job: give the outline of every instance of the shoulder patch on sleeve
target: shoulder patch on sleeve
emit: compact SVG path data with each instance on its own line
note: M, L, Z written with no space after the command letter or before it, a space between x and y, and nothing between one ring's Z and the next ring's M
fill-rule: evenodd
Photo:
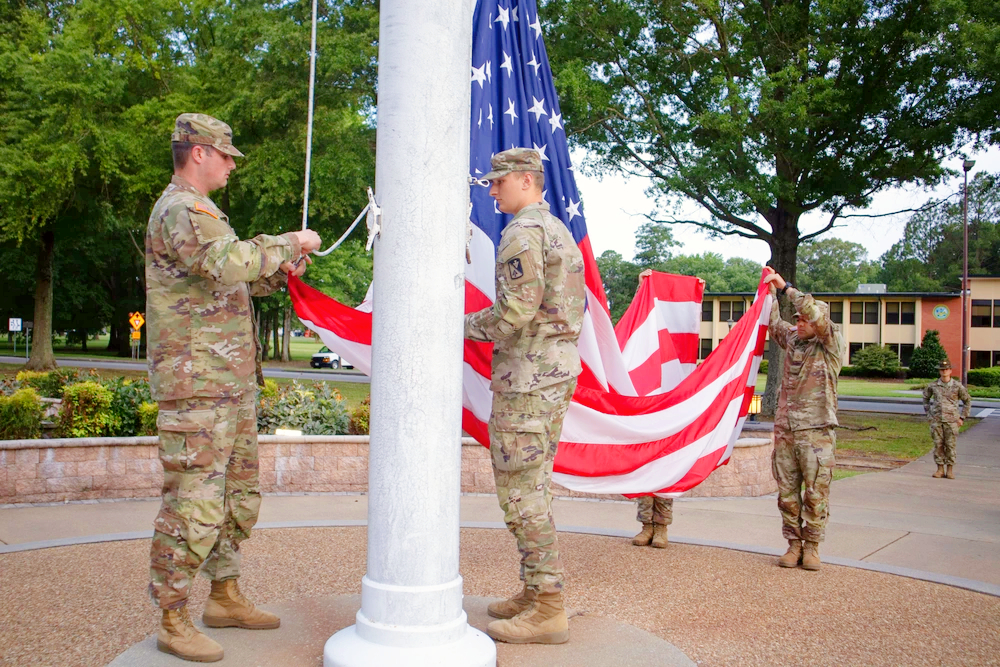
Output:
M194 211L198 213L202 213L208 215L217 220L219 219L219 216L207 207L200 203L196 201L194 204Z

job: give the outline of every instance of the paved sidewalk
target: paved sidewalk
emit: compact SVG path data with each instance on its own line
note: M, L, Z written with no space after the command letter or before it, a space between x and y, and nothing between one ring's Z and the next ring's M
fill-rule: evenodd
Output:
M931 454L894 471L860 475L835 482L831 494L831 518L822 552L826 562L874 568L892 572L899 567L942 576L928 579L969 587L1000 596L1000 419L986 419L959 436L956 480L930 478L935 468ZM148 535L159 500L80 503L0 509L0 553L52 545L139 538ZM786 545L780 534L780 520L774 495L760 498L679 499L670 533L674 542L723 546L763 553L781 553ZM266 497L260 519L260 528L364 524L367 514L367 495L290 495ZM637 531L633 503L560 499L553 507L560 530L627 536ZM464 526L502 527L502 515L493 496L462 496L461 517Z

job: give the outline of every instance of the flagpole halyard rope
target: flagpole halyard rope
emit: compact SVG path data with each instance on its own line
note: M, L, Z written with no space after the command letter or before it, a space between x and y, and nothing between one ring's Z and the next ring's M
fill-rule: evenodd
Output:
M302 229L306 230L308 226L308 216L310 196L310 182L313 124L314 110L315 80L316 50L317 0L313 0L312 5L311 34L310 67L309 90L307 125L307 138L305 172L304 195L302 218Z

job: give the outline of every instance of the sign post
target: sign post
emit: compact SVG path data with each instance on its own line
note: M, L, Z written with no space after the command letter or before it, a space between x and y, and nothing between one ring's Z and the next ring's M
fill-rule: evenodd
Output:
M145 321L142 313L137 311L129 314L129 322L132 328L130 345L131 346L132 358L138 360L141 340L141 328Z
M16 335L13 336L13 354L17 355L16 354L16 342L17 338L16 334L22 330L22 322L21 318L9 318L9 323L8 330Z

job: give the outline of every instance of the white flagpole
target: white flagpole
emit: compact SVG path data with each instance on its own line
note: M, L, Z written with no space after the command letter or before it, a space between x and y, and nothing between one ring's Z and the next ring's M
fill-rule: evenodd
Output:
M307 230L310 195L310 182L313 124L314 110L315 80L316 48L317 8L317 0L312 0L311 38L310 65L307 129L307 138L305 172L304 199L302 214L302 229Z

